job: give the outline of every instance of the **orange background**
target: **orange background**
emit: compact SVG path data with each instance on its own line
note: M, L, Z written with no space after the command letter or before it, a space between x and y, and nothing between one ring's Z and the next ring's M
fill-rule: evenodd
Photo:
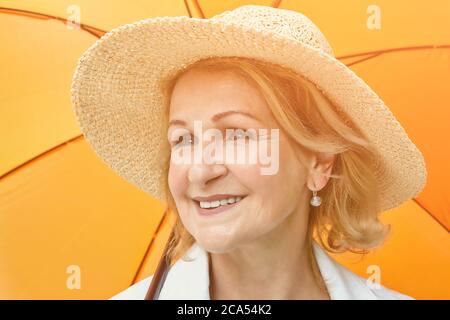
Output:
M163 221L163 205L130 185L109 169L93 152L83 139L75 119L70 101L70 83L79 56L106 31L123 24L151 17L183 15L204 18L244 4L258 4L296 10L305 14L323 31L338 57L367 82L388 105L425 156L428 173L427 185L421 195L382 215L382 220L392 225L392 233L384 246L361 259L349 254L334 257L360 275L367 277L367 265L380 265L382 284L419 299L450 299L450 243L449 230L450 222L449 171L450 153L448 146L450 115L450 2L445 0L425 1L376 1L381 13L381 30L367 29L368 8L372 1L358 0L318 1L170 1L2 1L0 12L0 203L0 299L106 299L154 272L170 228L169 221ZM81 289L68 289L66 285L69 265L79 266L81 271ZM70 5L78 5L83 29L70 29L65 22L71 18Z

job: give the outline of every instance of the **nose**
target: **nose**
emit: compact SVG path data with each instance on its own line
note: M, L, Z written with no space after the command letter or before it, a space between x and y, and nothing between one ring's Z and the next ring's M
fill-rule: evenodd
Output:
M191 165L188 171L188 178L189 182L193 184L197 184L200 188L205 187L208 183L221 177L227 175L227 169L225 165L215 163L211 164L207 164L201 163L203 164L195 164Z

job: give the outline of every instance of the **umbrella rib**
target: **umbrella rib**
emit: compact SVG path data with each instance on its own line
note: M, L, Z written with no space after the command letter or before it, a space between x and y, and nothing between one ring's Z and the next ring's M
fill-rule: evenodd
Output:
M192 14L188 3L187 0L183 0L184 3L188 14L190 18L192 18Z
M32 18L43 20L51 20L51 19L66 23L70 20L63 18L56 16L35 12L26 10L9 8L4 7L0 7L0 13L11 14ZM80 23L81 29L99 38L101 35L106 33L106 31L86 24Z
M404 51L412 51L416 50L433 49L450 49L450 44L443 44L439 45L428 45L414 46L400 47L370 51L366 52L352 54L340 56L335 57L338 59L344 59L363 56L376 54L380 54L393 52Z
M144 264L147 259L146 259L150 253L152 247L155 241L158 234L162 228L163 223L164 223L168 216L168 209L167 207L164 211L162 218L161 218L157 227L150 241L149 245L148 245L145 253L133 278L131 285L137 282L139 274L140 274Z
M193 0L194 5L199 14L202 19L206 18L205 17L205 16L201 7L198 1L197 0Z
M364 58L362 58L353 62L346 64L348 67L361 62L374 58L382 54L383 53L376 53L372 55Z
M418 206L425 211L428 215L432 217L432 219L438 223L441 226L448 232L450 233L450 228L448 227L436 217L427 209L416 199L418 198L413 198L412 200L416 202Z
M275 0L273 1L271 6L275 8L278 8L281 4L282 0Z
M5 173L0 176L0 180L4 179L5 178L9 175L21 168L34 161L41 157L54 151L64 146L69 143L79 140L83 139L83 135L79 135L77 136L57 145L35 156L21 164L9 170Z

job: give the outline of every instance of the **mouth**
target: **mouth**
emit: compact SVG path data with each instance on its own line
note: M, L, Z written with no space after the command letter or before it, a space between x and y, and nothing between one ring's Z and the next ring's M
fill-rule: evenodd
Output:
M217 214L223 212L232 208L239 204L247 195L239 195L223 194L215 195L207 197L196 197L192 198L196 206L197 210L200 215L205 215L207 216Z

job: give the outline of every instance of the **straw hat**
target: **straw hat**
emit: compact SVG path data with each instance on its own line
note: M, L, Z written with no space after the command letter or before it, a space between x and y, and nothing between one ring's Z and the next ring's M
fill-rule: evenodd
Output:
M73 105L80 127L88 142L109 167L131 183L160 200L165 200L161 184L163 173L157 152L160 142L167 138L161 134L161 118L165 99L158 84L160 79L200 59L216 56L239 56L263 60L289 68L299 73L316 85L318 89L351 118L374 144L379 154L376 171L381 192L380 208L384 211L397 206L420 193L425 184L427 173L423 156L410 139L404 129L376 93L356 74L334 57L332 49L321 31L303 14L290 10L254 5L246 5L220 14L208 19L191 18L183 16L150 18L115 28L96 41L80 58L73 79L71 91Z

